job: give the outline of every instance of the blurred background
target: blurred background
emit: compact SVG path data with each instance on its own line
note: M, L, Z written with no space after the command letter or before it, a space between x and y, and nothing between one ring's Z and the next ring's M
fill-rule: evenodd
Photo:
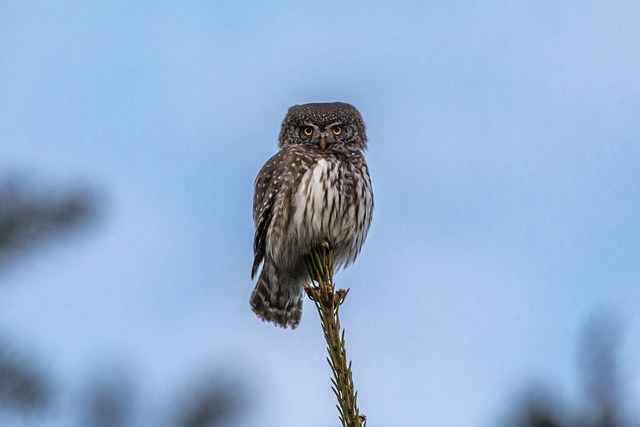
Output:
M251 218L253 181L262 164L275 152L280 123L291 104L343 100L358 106L368 126L368 157L377 206L368 240L356 264L336 276L338 286L352 288L342 313L361 411L377 426L638 426L640 417L640 25L640 4L634 1L450 2L294 2L8 1L0 2L0 426L243 426L325 426L338 424L321 328L308 302L299 328L290 332L259 321L250 310L253 223Z

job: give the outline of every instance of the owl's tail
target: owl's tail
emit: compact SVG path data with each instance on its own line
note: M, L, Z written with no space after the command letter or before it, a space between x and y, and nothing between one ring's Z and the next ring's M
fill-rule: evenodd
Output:
M260 275L257 283L250 297L250 305L255 314L264 321L271 322L280 327L295 329L300 322L302 311L303 294L301 289L297 292L289 287L285 286L280 286L267 273L264 268Z

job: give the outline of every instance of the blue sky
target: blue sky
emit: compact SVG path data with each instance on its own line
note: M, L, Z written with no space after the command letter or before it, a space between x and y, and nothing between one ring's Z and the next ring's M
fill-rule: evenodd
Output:
M97 189L104 207L96 229L27 258L2 276L0 325L17 343L42 356L41 363L65 380L71 397L95 369L118 364L134 372L151 408L170 397L174 386L211 369L228 370L242 379L253 396L252 410L240 420L242 426L331 425L337 423L319 325L308 303L297 331L284 331L256 321L248 306L253 229L251 211L253 179L264 162L275 152L280 123L290 104L342 100L358 106L368 127L370 166L377 204L372 227L359 261L336 277L338 285L352 288L342 314L362 409L375 425L492 426L512 399L532 378L546 381L570 397L579 395L575 356L580 330L593 311L607 311L623 319L621 354L631 406L640 407L640 167L640 7L634 2L349 2L182 2L14 1L0 7L0 172L25 174L55 187L78 183ZM72 407L50 421L55 426L68 425L74 416Z

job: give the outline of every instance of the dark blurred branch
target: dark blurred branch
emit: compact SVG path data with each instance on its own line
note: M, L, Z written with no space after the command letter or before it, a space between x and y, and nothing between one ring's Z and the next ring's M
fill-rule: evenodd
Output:
M31 246L42 241L47 237L61 231L68 230L82 223L94 213L94 204L87 192L75 190L59 191L37 191L31 186L16 180L6 179L0 186L0 268L6 260L7 255L21 249Z
M567 423L561 418L564 410L560 404L560 399L549 390L539 384L528 388L516 407L514 412L510 414L509 421L505 426L514 427L566 427Z
M631 420L625 412L622 378L618 374L619 323L609 316L600 314L592 317L586 324L580 341L578 359L581 377L587 399L586 405L575 413L560 403L560 399L547 390L538 389L527 394L516 407L505 426L512 427L639 427L640 423Z
M246 403L246 396L242 396L241 389L237 382L216 378L212 378L193 390L186 396L187 401L183 404L175 427L220 427L226 425L230 425L231 421L239 414Z
M74 190L48 191L37 190L20 180L0 179L0 271L13 255L47 241L50 236L57 237L78 228L96 213L95 201L87 192ZM36 415L49 408L57 393L50 385L48 376L34 368L33 364L15 356L0 341L0 415L6 410L32 420L31 416ZM172 420L177 427L220 427L231 424L246 405L246 397L237 381L222 381L218 378L206 382L189 393L180 405L171 402L167 405L173 416ZM90 384L79 404L82 409L76 412L82 427L123 427L132 425L135 400L130 382L123 376L111 373L100 380ZM149 421L157 418L155 413L142 415L142 425L153 425Z
M617 355L619 344L619 326L617 321L609 316L599 314L592 317L585 326L579 348L579 360L588 406L592 412L590 416L593 425L608 427L622 426L621 405L622 393L622 386L618 372L618 364Z
M120 372L115 371L106 371L99 373L105 377L95 381L89 386L88 390L84 393L86 401L83 406L85 407L85 414L82 427L124 427L128 425L130 419L134 401L134 388L132 382Z
M11 352L10 347L0 344L0 408L8 409L18 412L27 412L31 413L43 411L49 404L52 399L51 389L43 374L34 369L33 365L27 362Z

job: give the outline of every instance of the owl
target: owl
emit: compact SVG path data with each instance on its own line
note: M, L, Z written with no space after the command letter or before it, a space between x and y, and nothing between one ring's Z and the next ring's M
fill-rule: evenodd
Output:
M336 269L347 266L356 259L366 238L371 222L374 204L371 181L364 155L367 141L364 122L358 110L350 104L335 102L297 105L290 108L283 121L279 138L279 151L265 163L256 178L253 203L253 216L255 228L252 280L262 263L260 275L250 298L250 306L259 318L284 328L297 326L301 320L304 285L310 282L304 257L320 245L327 245L334 252Z

